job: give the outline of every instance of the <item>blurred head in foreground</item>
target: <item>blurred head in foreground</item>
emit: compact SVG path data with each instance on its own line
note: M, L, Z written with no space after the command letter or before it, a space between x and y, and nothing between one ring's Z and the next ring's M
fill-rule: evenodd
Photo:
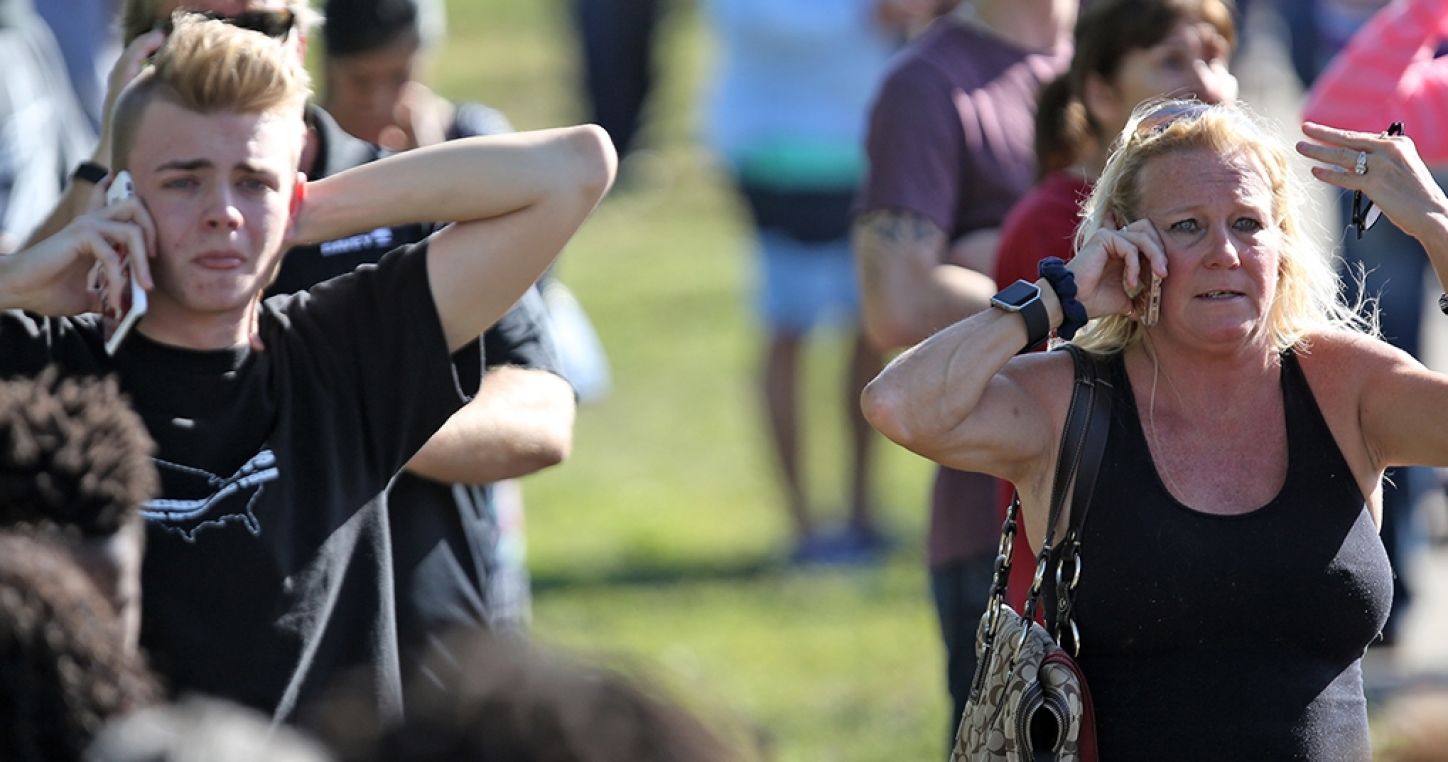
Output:
M139 417L134 413L113 380L78 377L61 378L52 367L37 378L0 381L0 528L51 533L87 572L116 612L127 648L135 649L140 627L140 569L144 543L144 526L139 512L142 504L156 493L159 481L151 457L154 446Z
M460 634L445 651L461 664L433 673L454 675L457 682L416 692L420 698L408 707L408 719L402 727L378 731L376 723L365 721L365 696L354 702L343 698L325 709L324 734L351 762L441 762L455 760L508 760L512 762L709 762L747 758L732 750L700 720L640 680L544 651L521 639L484 633Z
M12 762L61 762L77 759L106 721L159 700L160 691L135 652L127 649L117 635L120 626L111 607L65 548L42 536L0 532L0 758Z

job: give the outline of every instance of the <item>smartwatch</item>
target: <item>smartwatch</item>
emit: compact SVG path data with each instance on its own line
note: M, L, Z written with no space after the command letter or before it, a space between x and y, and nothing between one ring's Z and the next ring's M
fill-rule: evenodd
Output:
M72 181L83 181L94 185L103 182L109 174L109 169L103 165L87 160L78 164L71 175Z
M1040 297L1040 289L1036 284L1023 280L1018 280L991 298L991 308L1020 314L1025 322L1029 340L1022 351L1028 350L1045 340L1050 332L1050 322L1047 309Z

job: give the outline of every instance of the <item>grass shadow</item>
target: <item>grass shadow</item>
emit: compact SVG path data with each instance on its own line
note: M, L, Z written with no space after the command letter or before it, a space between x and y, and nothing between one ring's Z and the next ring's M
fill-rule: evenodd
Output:
M811 574L846 574L882 569L889 562L883 559L875 562L799 565L777 556L756 556L730 560L684 558L633 560L604 568L552 569L534 571L530 576L534 595L546 595L551 592L574 592L591 589L630 588L653 588L700 583L729 582L747 583L777 577Z

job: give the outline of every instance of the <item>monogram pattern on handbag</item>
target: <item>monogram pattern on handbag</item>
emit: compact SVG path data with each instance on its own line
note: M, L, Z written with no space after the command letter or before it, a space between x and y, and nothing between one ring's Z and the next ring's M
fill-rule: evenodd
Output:
M1034 762L1045 759L1067 762L1097 762L1094 710L1083 674L1063 645L1068 635L1073 649L1080 649L1080 637L1071 615L1074 595L1081 576L1080 532L1091 500L1110 417L1111 403L1110 383L1099 359L1068 345L1075 364L1075 383L1060 446L1045 533L1037 560L1034 578L1022 613L1017 613L1004 602L1021 507L1018 494L1008 508L997 553L991 593L976 636L977 667L951 756L951 762ZM1047 628L1037 624L1035 614L1045 600ZM1056 543L1062 517L1067 518L1065 536Z
M1054 758L1063 762L1083 762L1080 745L1086 703L1079 672L1074 663L1039 624L1031 622L1018 656L1015 648L1026 620L1004 606L1000 611L996 635L998 645L989 656L990 663L980 665L985 671L985 679L980 691L968 700L960 725L951 760L957 762L1033 760L1036 750L1030 746L1029 725L1032 715L1039 710L1049 712L1058 724L1057 745L1053 748ZM977 637L977 657L986 658L983 640Z

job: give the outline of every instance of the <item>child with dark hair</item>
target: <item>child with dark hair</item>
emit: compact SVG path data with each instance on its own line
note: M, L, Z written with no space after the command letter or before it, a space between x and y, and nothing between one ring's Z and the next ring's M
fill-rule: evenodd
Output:
M0 687L0 758L12 762L77 760L107 719L156 702L161 692L133 650L124 647L115 634L120 625L113 612L65 549L41 537L0 532Z
M114 380L82 376L62 378L53 366L34 379L0 381L0 528L19 527L54 533L114 607L127 649L134 650L140 635L140 569L145 537L139 510L158 490L158 476L151 458L155 445Z
M403 150L463 137L511 132L512 126L501 112L477 103L457 104L437 95L422 84L429 59L441 42L447 28L442 0L326 0L325 11L328 20L323 29L326 53L324 107L348 133L392 150Z
M467 428L468 440L457 445L486 455L487 467L441 471L428 465L429 452L398 475L389 490L395 598L403 671L414 671L423 653L441 645L439 635L456 626L511 630L525 629L531 616L531 592L527 563L523 496L516 479L561 462L571 446L576 392L585 398L592 387L577 371L579 358L602 356L581 349L567 316L587 321L582 312L559 312L559 299L568 289L548 276L480 339L483 380L472 406L487 420ZM465 137L513 132L503 113L479 103L454 103L431 92L421 80L446 31L442 0L326 0L324 25L326 87L323 105L344 131L394 150L406 150ZM385 250L337 255L335 242L288 252L272 294L307 289L340 264L374 262ZM329 137L327 150L339 157L378 155L376 146L350 148ZM478 373L478 363L471 352L455 356L460 372ZM395 237L426 235L426 228L395 230ZM438 436L434 442L457 441L457 436Z

